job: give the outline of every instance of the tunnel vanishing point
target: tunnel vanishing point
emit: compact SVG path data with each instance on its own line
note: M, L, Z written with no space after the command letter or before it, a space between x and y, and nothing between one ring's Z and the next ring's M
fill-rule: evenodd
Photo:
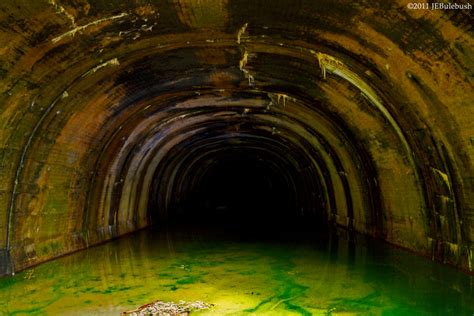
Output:
M409 10L406 1L290 0L166 0L4 0L0 6L0 275L7 275L45 261L171 219L223 218L241 225L244 234L247 221L269 226L276 220L290 224L333 225L385 240L389 243L470 272L474 271L474 123L472 10Z

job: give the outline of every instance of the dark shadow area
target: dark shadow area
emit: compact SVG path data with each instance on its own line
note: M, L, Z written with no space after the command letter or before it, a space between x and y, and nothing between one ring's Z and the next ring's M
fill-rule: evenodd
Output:
M328 225L324 201L318 200L322 195L317 189L319 185L315 176L310 171L305 174L298 166L290 163L285 159L277 160L274 156L240 148L240 150L224 150L193 165L192 170L186 173L186 177L177 178L173 187L172 200L164 218L155 215L154 223L163 226L196 226L210 230L230 230L238 233L242 237L255 238L282 237L286 232L315 231L323 230ZM151 205L153 210L161 208L162 204ZM158 186L158 190L163 190L163 186Z
M213 163L202 177L195 190L184 204L186 216L196 222L220 223L225 225L255 227L297 219L300 214L298 213L294 189L278 171L266 166L264 161L254 160L250 157L227 157L227 159Z

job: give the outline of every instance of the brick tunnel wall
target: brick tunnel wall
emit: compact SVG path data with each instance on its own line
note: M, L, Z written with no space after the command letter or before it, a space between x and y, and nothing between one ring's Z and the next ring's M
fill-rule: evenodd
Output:
M53 258L134 231L166 218L198 178L189 178L191 167L202 168L210 151L222 156L228 146L246 151L254 148L279 170L296 170L303 181L293 187L297 204L309 214L316 214L329 223L367 234L472 272L474 242L474 116L472 80L473 59L472 14L470 10L408 10L405 1L229 1L85 1L6 1L0 3L0 92L0 248L1 274L7 274ZM287 157L288 165L275 157ZM288 171L288 179L298 178Z

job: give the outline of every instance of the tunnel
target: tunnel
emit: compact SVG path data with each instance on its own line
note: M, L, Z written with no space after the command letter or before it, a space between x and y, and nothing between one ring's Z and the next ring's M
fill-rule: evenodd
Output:
M414 4L407 1L247 0L136 0L124 1L81 0L5 1L0 4L0 155L0 274L6 277L42 263L150 227L180 224L229 229L244 235L255 230L264 235L288 231L336 229L384 241L387 247L396 247L471 274L474 268L474 143L472 4L465 0L443 5L431 1Z

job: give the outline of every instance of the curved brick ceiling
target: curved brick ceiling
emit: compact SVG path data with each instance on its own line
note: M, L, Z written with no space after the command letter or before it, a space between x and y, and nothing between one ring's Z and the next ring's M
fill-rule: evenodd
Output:
M5 1L0 4L1 107L0 118L1 168L0 179L0 243L3 274L91 245L172 217L193 215L176 211L210 202L213 192L202 188L213 183L217 195L228 192L215 182L249 196L261 187L265 199L265 179L275 182L281 200L267 202L272 208L280 204L293 211L278 213L283 219L293 217L316 222L334 223L463 268L472 270L474 242L474 116L472 81L473 58L472 16L469 10L407 10L405 2L371 1L168 1L93 1L79 0ZM227 178L249 179L247 191Z

